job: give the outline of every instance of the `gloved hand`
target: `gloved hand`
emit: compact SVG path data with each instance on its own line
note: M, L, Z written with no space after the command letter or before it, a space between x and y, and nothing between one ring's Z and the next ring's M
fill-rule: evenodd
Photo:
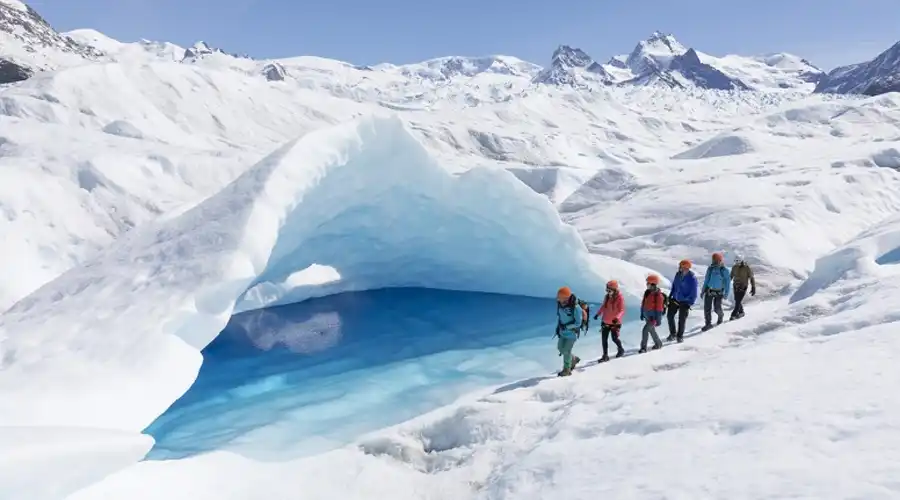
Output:
M750 294L751 296L755 296L756 294L756 289L754 288L752 288Z
M655 322L655 326L658 327L662 326L661 325L661 320L659 319L658 318Z
M646 319L644 315L645 314L641 314L640 319L642 321L646 321Z
M705 296L707 292L707 288L705 286L701 291L700 296L701 298L705 298Z
M618 319L616 319L614 318L611 323L614 326L618 325L619 323Z
M600 314L598 313L594 315L593 319L596 320L598 319Z

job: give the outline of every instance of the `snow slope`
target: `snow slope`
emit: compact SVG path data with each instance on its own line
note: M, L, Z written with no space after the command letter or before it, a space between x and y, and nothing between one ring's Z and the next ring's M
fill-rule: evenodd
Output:
M289 498L299 492L311 500L334 498L518 499L624 497L640 499L667 498L896 498L900 491L896 478L900 470L900 430L894 416L900 400L891 386L899 373L892 353L899 349L895 317L889 317L881 300L829 308L817 301L788 305L786 300L753 305L748 317L662 351L584 370L570 379L536 378L474 393L453 405L359 440L359 444L310 458L272 463L259 462L223 451L174 462L143 462L73 496L69 500L128 498L202 499ZM842 285L823 290L820 297L834 301L847 296ZM875 295L894 289L872 284ZM844 320L879 311L862 321Z
M405 286L503 293L539 297L553 295L560 282L570 283L586 298L602 298L604 283L574 229L561 223L550 202L501 170L475 169L454 178L430 159L398 119L370 119L308 134L280 148L214 196L176 218L148 224L127 233L85 266L73 269L16 304L0 318L3 376L0 380L0 425L67 425L140 431L190 386L200 365L199 352L225 325L233 312L346 291ZM338 281L310 284L295 273L315 264L335 269ZM114 408L103 403L112 397L119 402Z
M262 73L267 63L210 51L181 63L136 45L123 48L97 34L81 31L83 43L105 45L116 62L91 63L80 56L69 67L0 89L0 237L0 309L14 306L0 317L0 433L7 467L0 496L57 498L122 468L75 498L284 498L302 491L310 497L499 498L596 497L598 492L658 499L660 484L689 499L780 496L889 498L896 493L896 428L890 416L895 363L890 363L894 256L892 228L900 206L900 105L895 94L875 98L632 87L575 89L530 83L538 68L510 58L446 58L417 65L364 68L311 56L283 60L284 81L268 81ZM713 250L744 254L756 269L761 293L748 304L749 317L678 347L621 361L565 381L526 379L485 398L486 392L322 456L266 464L220 451L184 460L132 465L150 445L138 432L185 392L199 372L200 352L234 313L334 292L388 285L437 286L547 296L563 281L590 296L610 277L620 278L632 299L649 270L670 276L678 259L691 257L701 278ZM624 476L654 465L646 480L597 483L597 469ZM496 351L466 353L470 375L495 360ZM531 350L558 364L550 336ZM804 72L788 58L762 60L762 65ZM49 439L42 442L23 433L21 426L43 425ZM57 464L60 471L52 482L33 474ZM597 336L581 341L582 352L597 353ZM372 236L365 251L349 253L362 236ZM350 231L375 219L380 232ZM387 111L400 117L346 121ZM415 225L383 224L416 215ZM393 375L414 373L409 364L394 367ZM770 457L803 457L787 465ZM772 358L779 370L760 370ZM830 393L812 393L826 383Z
M900 91L900 41L869 61L836 68L823 77L816 87L814 92L875 95Z

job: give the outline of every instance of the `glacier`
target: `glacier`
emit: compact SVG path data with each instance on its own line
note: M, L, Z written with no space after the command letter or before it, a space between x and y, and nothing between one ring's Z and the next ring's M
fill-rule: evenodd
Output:
M275 151L214 196L177 217L154 222L124 234L109 249L18 302L0 318L3 378L0 382L0 425L61 425L141 431L193 384L201 364L200 351L222 330L233 313L345 292L393 287L418 287L550 298L561 284L569 285L587 300L601 299L606 282L575 229L562 223L550 202L501 169L475 169L453 176L434 162L397 117L370 117L306 134ZM315 265L312 275L298 280L296 273Z
M343 293L283 306L253 310L235 315L223 331L203 351L204 361L193 386L145 431L156 439L148 460L180 459L216 450L227 450L259 460L281 460L309 456L346 445L364 434L399 423L449 403L472 390L559 369L560 363L555 351L553 305L548 299L418 288L390 288L371 291Z

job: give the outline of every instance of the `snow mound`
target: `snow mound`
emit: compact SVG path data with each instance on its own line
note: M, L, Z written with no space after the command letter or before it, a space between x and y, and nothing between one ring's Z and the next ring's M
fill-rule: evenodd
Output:
M872 155L872 161L879 167L900 170L900 151L896 148L889 148Z
M148 435L91 429L77 429L58 427L0 427L0 449L4 450L0 458L0 498L26 498L34 500L58 499L100 480L108 475L141 459L149 450L153 441Z
M690 149L672 156L672 159L698 159L740 155L754 152L756 149L752 142L745 136L733 134L725 134L706 141Z
M604 295L604 283L576 230L562 223L551 203L500 168L475 168L455 177L432 160L399 118L370 118L311 133L282 146L214 196L178 217L143 225L123 235L99 257L66 273L14 305L0 320L0 425L69 425L140 431L190 387L202 362L199 350L211 342L235 312L348 291L395 287L424 287L551 298L562 283L573 287L583 298L596 301ZM317 264L311 277L297 274ZM322 268L335 270L329 277Z
M848 300L850 295L863 290L866 286L854 286L854 283L864 283L868 285L896 282L896 278L900 273L900 238L900 217L895 216L860 234L841 248L817 260L815 268L809 277L792 296L791 301L798 302L810 298L822 291L837 285L837 291ZM885 311L896 311L895 306L889 306Z
M127 121L121 120L116 120L103 127L103 131L106 133L123 137L141 139L144 137L143 133L136 127Z

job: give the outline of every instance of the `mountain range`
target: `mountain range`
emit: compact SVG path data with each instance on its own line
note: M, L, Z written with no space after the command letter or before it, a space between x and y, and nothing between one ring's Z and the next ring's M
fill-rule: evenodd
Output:
M552 54L549 65L544 67L511 56L463 57L444 57L407 65L382 64L371 66L357 66L335 61L330 63L353 71L390 73L420 84L439 85L484 74L501 76L520 81L520 86L539 85L567 86L586 89L605 86L659 86L673 88L694 88L730 91L789 91L876 94L900 90L900 42L871 61L838 68L827 73L801 57L786 53L751 56L732 55L714 56L683 45L672 35L657 31L635 45L630 53L612 57L603 64L579 48L561 44ZM60 34L33 8L17 0L0 0L0 83L9 83L26 79L39 72L88 63L135 60L165 60L190 64L208 58L218 58L218 63L257 72L271 80L291 78L292 59L256 61L245 55L230 54L201 42L186 48L170 43L144 40L124 44L89 28Z

